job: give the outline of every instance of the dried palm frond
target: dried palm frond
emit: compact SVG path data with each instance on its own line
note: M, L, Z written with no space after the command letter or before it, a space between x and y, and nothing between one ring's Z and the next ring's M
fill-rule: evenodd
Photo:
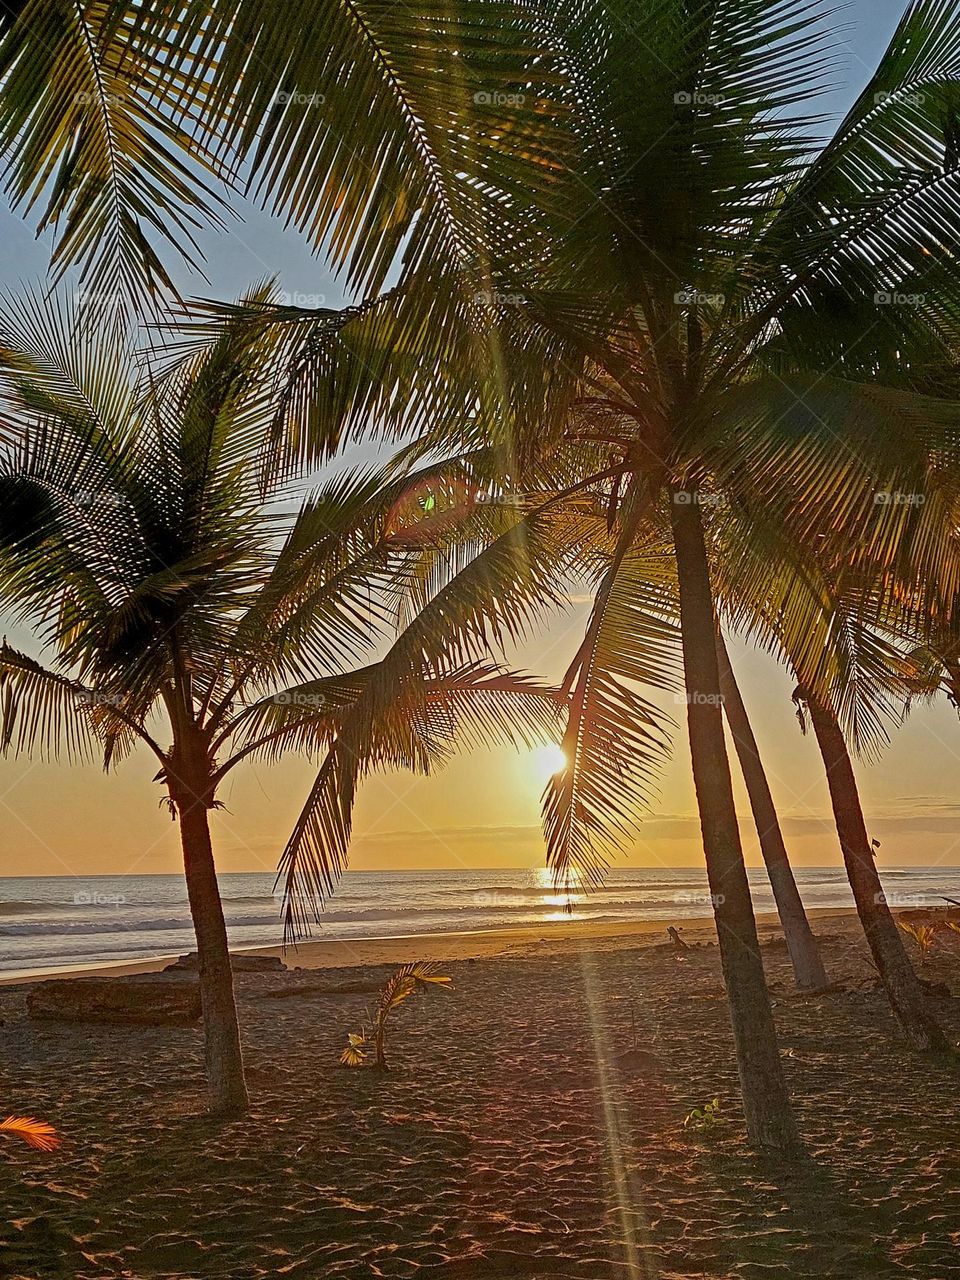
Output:
M56 1149L61 1141L55 1129L48 1123L34 1118L11 1115L0 1122L0 1131L12 1133L19 1137L30 1146L38 1150L48 1152Z

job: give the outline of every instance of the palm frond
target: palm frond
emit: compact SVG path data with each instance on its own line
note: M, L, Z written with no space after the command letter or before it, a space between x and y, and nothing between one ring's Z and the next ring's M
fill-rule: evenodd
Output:
M58 272L81 263L83 296L91 308L116 315L142 308L144 287L151 293L172 289L171 279L154 244L163 240L196 267L202 262L194 235L204 224L224 225L225 202L209 183L215 167L187 113L173 111L183 87L172 70L181 31L168 4L166 32L151 23L140 5L111 0L89 5L72 0L28 0L0 38L0 128L8 191L14 207L41 208L36 230L55 229L53 260Z
M20 1138L28 1145L37 1150L48 1152L55 1150L60 1144L60 1138L53 1126L46 1122L30 1117L15 1116L11 1115L0 1121L0 1132L11 1133Z
M70 759L87 758L98 743L97 719L102 723L108 719L111 698L46 669L29 657L12 649L5 640L0 647L0 750L6 753L12 749L15 754L38 754L55 758L62 749Z
M567 723L561 745L567 764L548 781L543 798L543 816L548 865L564 891L598 884L612 854L626 847L652 796L656 776L670 749L669 720L640 691L644 686L676 690L679 676L679 633L675 618L672 558L669 548L635 541L637 524L628 523L600 581L585 637L564 680L570 699Z

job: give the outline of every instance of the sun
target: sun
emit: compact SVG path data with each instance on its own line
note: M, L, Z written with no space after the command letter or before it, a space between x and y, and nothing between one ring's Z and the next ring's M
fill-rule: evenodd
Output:
M558 744L549 744L533 749L530 754L531 765L536 779L540 785L544 785L550 778L566 769L568 762L565 754Z

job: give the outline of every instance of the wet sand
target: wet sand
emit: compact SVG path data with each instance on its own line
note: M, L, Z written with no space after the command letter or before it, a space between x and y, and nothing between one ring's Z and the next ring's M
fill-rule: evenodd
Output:
M535 930L535 936L463 935L382 943L359 964L335 943L315 943L287 961L338 969L329 982L375 986L398 960L445 954L455 988L415 998L394 1016L390 1073L341 1070L338 1053L373 996L310 991L322 973L238 974L237 983L253 1112L244 1120L220 1126L205 1117L199 1028L127 1028L34 1023L24 1016L24 983L0 990L4 1108L44 1116L64 1132L64 1147L48 1156L6 1142L0 1167L0 1275L43 1280L154 1280L436 1276L446 1280L651 1280L763 1280L768 1277L946 1277L960 1274L960 1130L955 1117L960 1074L953 1065L916 1056L900 1043L849 912L816 919L830 973L845 989L796 999L781 938L766 924L764 956L790 1086L811 1160L787 1171L759 1163L743 1143L733 1052L716 950L709 927L685 924L685 938L702 943L680 957L661 946L662 929L592 933L580 926ZM943 940L924 972L960 993L960 948ZM705 1131L684 1128L684 1116L716 1096L722 1121ZM945 997L934 1004L953 1040L960 1038L960 1001Z

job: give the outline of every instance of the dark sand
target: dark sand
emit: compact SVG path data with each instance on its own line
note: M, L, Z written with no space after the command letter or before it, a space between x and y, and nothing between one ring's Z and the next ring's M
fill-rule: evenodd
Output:
M836 914L817 921L831 975L850 984L842 993L794 999L784 949L773 936L764 951L789 1082L812 1161L788 1172L759 1164L743 1143L734 1059L715 946L704 945L679 959L645 935L589 937L573 930L500 942L500 955L448 963L456 987L412 1000L394 1017L390 1074L339 1069L338 1052L373 997L314 993L273 1000L268 993L322 979L317 972L237 977L253 1115L222 1127L203 1116L200 1030L85 1027L32 1023L24 1016L25 985L1 989L3 1110L33 1113L54 1122L66 1138L60 1151L46 1156L7 1141L0 1150L0 1276L58 1280L299 1277L438 1277L442 1280L608 1280L701 1280L960 1276L960 1071L912 1054L900 1044L850 917ZM960 938L949 938L924 971L960 992ZM726 1121L705 1134L683 1129L685 1114L716 1096ZM953 1040L960 1038L960 1001L941 999L935 1005ZM375 980L389 970L367 967L330 974L331 981ZM410 941L402 959L431 949ZM630 1054L633 1015L641 1053Z

